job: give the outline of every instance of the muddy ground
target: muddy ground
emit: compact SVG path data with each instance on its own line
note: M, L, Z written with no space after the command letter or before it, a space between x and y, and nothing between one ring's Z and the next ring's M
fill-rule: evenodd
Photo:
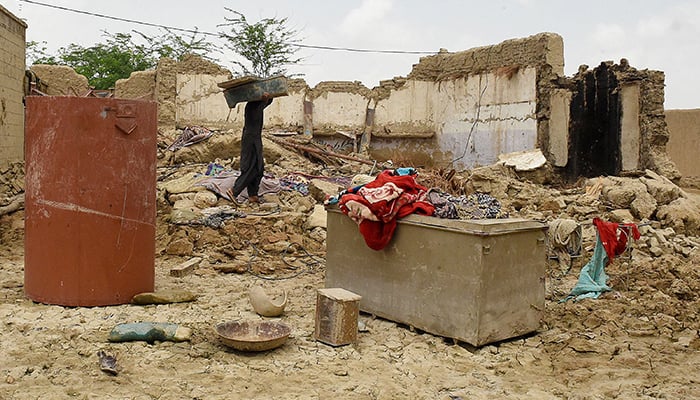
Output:
M579 270L591 255L596 234L590 226L583 229L583 253L573 260L570 273L564 274L556 260L547 259L546 304L539 330L529 335L477 348L364 314L359 317L365 326L356 344L333 348L313 339L316 289L324 287L325 229L309 227L308 219L319 200L291 191L268 196L269 208L242 208L249 216L227 221L223 229L172 224L175 199L187 198L186 190L173 198L160 187L157 227L156 289L186 289L199 296L195 302L145 306L69 307L39 304L27 299L23 291L23 210L0 216L0 399L215 399L219 398L280 399L681 399L700 398L700 252L691 209L689 218L670 218L658 195L641 240L634 245L631 257L619 257L606 269L613 290L594 300L560 302L576 283ZM510 173L494 178L495 170L470 173L446 181L444 171L421 171L423 182L463 191L488 189L512 215L544 220L567 217L586 222L593 216L616 217L647 212L639 203L611 204L617 198L612 191L590 194L590 181L566 187L536 184ZM279 319L292 327L292 335L283 347L264 353L241 353L219 343L212 326L225 320L263 319L252 310L246 293L252 285L261 285L270 291L288 290L290 304ZM168 321L192 328L192 339L185 342L147 342L111 343L106 339L115 324L139 321ZM281 149L267 170L277 176L292 169L303 169L310 174L368 172L365 165L343 162L330 168ZM159 169L161 184L207 166L165 167L166 163L181 165L163 158ZM100 370L97 353L100 349L117 357L119 372L115 377ZM205 259L192 273L181 277L170 276L169 270L195 256ZM609 187L625 188L645 179L650 192L656 193L644 177L606 183ZM698 195L680 191L691 202Z

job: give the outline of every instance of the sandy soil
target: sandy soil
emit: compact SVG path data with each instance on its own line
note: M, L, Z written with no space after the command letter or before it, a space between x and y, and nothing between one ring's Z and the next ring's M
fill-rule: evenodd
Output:
M656 257L634 250L631 259L617 259L607 269L614 290L595 300L559 303L575 284L580 267L589 259L595 237L588 232L584 238L585 254L575 260L571 273L563 276L555 262L548 266L546 307L539 331L530 335L478 348L411 329L393 322L361 314L361 322L367 326L356 344L334 348L313 340L316 289L324 286L324 265L312 263L298 251L295 272L281 264L279 251L257 251L235 242L228 255L204 251L206 260L193 273L179 278L170 276L169 269L190 258L168 255L164 250L174 230L159 216L155 289L188 289L199 296L196 302L148 306L66 307L33 303L23 293L23 210L0 218L0 399L217 399L221 398L278 399L679 399L700 398L700 253L696 250L687 257L672 252ZM219 322L241 319L262 320L252 309L246 294L252 285L262 285L270 291L288 290L290 303L280 320L292 326L292 335L283 347L264 353L240 353L219 343L212 327ZM139 321L175 322L194 330L190 342L110 343L106 338L116 324ZM193 227L187 230L216 243L217 238L276 234L272 228L288 224L288 216L253 216L230 223L222 231ZM220 273L218 268L251 262L255 270L276 270L275 278L302 273L290 279L266 280L249 273ZM97 353L100 349L117 357L120 373L114 377L100 370ZM309 253L325 258L324 237L312 239L305 235L301 241Z

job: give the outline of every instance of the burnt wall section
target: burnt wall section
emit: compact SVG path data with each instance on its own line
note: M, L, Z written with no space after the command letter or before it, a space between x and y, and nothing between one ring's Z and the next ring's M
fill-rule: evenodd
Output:
M572 92L568 141L568 160L563 172L572 180L582 176L587 177L633 173L651 169L671 179L678 179L681 175L665 151L669 136L664 114L664 73L659 71L639 70L629 66L627 60L622 59L619 65L607 60L591 71L584 65L573 78L559 85L568 87Z
M571 111L569 159L566 169L568 175L574 177L582 176L589 177L604 175L617 175L621 169L620 140L620 122L621 110L618 93L619 83L614 72L610 68L609 64L603 64L592 71L587 71L574 78L576 82L576 87L571 102Z

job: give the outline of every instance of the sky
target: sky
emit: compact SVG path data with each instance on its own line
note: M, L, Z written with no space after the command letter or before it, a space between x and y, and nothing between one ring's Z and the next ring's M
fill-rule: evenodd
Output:
M583 2L566 0L342 0L277 0L255 1L219 0L31 0L42 3L155 24L214 33L219 31L229 8L243 13L251 23L267 17L288 18L287 27L297 30L302 44L328 47L432 53L444 48L450 51L460 51L544 32L557 32L564 40L565 74L571 77L583 63L593 68L604 61L626 58L634 68L664 71L666 80L665 109L700 108L700 80L696 77L700 63L700 0L590 0ZM104 41L102 30L112 33L137 31L161 36L163 31L157 28L80 14L16 0L0 0L0 4L28 23L27 41L46 42L49 53L73 43L88 46ZM359 81L369 88L377 86L379 81L407 75L424 54L396 54L302 49L297 54L305 59L288 70L301 75L311 87L321 81ZM212 54L224 66L233 70L231 53Z

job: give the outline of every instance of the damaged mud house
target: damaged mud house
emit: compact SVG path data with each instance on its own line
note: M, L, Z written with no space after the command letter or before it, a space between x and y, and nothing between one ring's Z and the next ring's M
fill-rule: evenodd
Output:
M0 398L35 398L54 390L61 397L217 398L234 392L245 398L691 398L698 395L700 336L698 315L700 210L696 198L700 168L697 162L700 110L664 110L664 72L636 69L625 59L580 67L575 76L564 76L564 38L549 32L455 53L443 51L420 59L407 76L389 79L370 89L357 82L322 82L310 88L303 79L287 79L286 96L276 97L265 113L266 202L259 206L231 204L221 187L236 173L244 104L228 107L219 84L234 78L228 70L193 55L181 62L162 58L157 67L118 81L112 93L97 93L69 67L36 65L24 71L25 24L0 6L1 73L0 80L0 321L5 336L0 344ZM390 220L354 213L347 196L365 205L361 212L378 212L368 197L385 196L388 186L404 195L379 199L394 212ZM377 249L369 247L372 238L391 232ZM200 132L199 140L183 146L179 139ZM426 203L398 217L396 212L418 202Z

